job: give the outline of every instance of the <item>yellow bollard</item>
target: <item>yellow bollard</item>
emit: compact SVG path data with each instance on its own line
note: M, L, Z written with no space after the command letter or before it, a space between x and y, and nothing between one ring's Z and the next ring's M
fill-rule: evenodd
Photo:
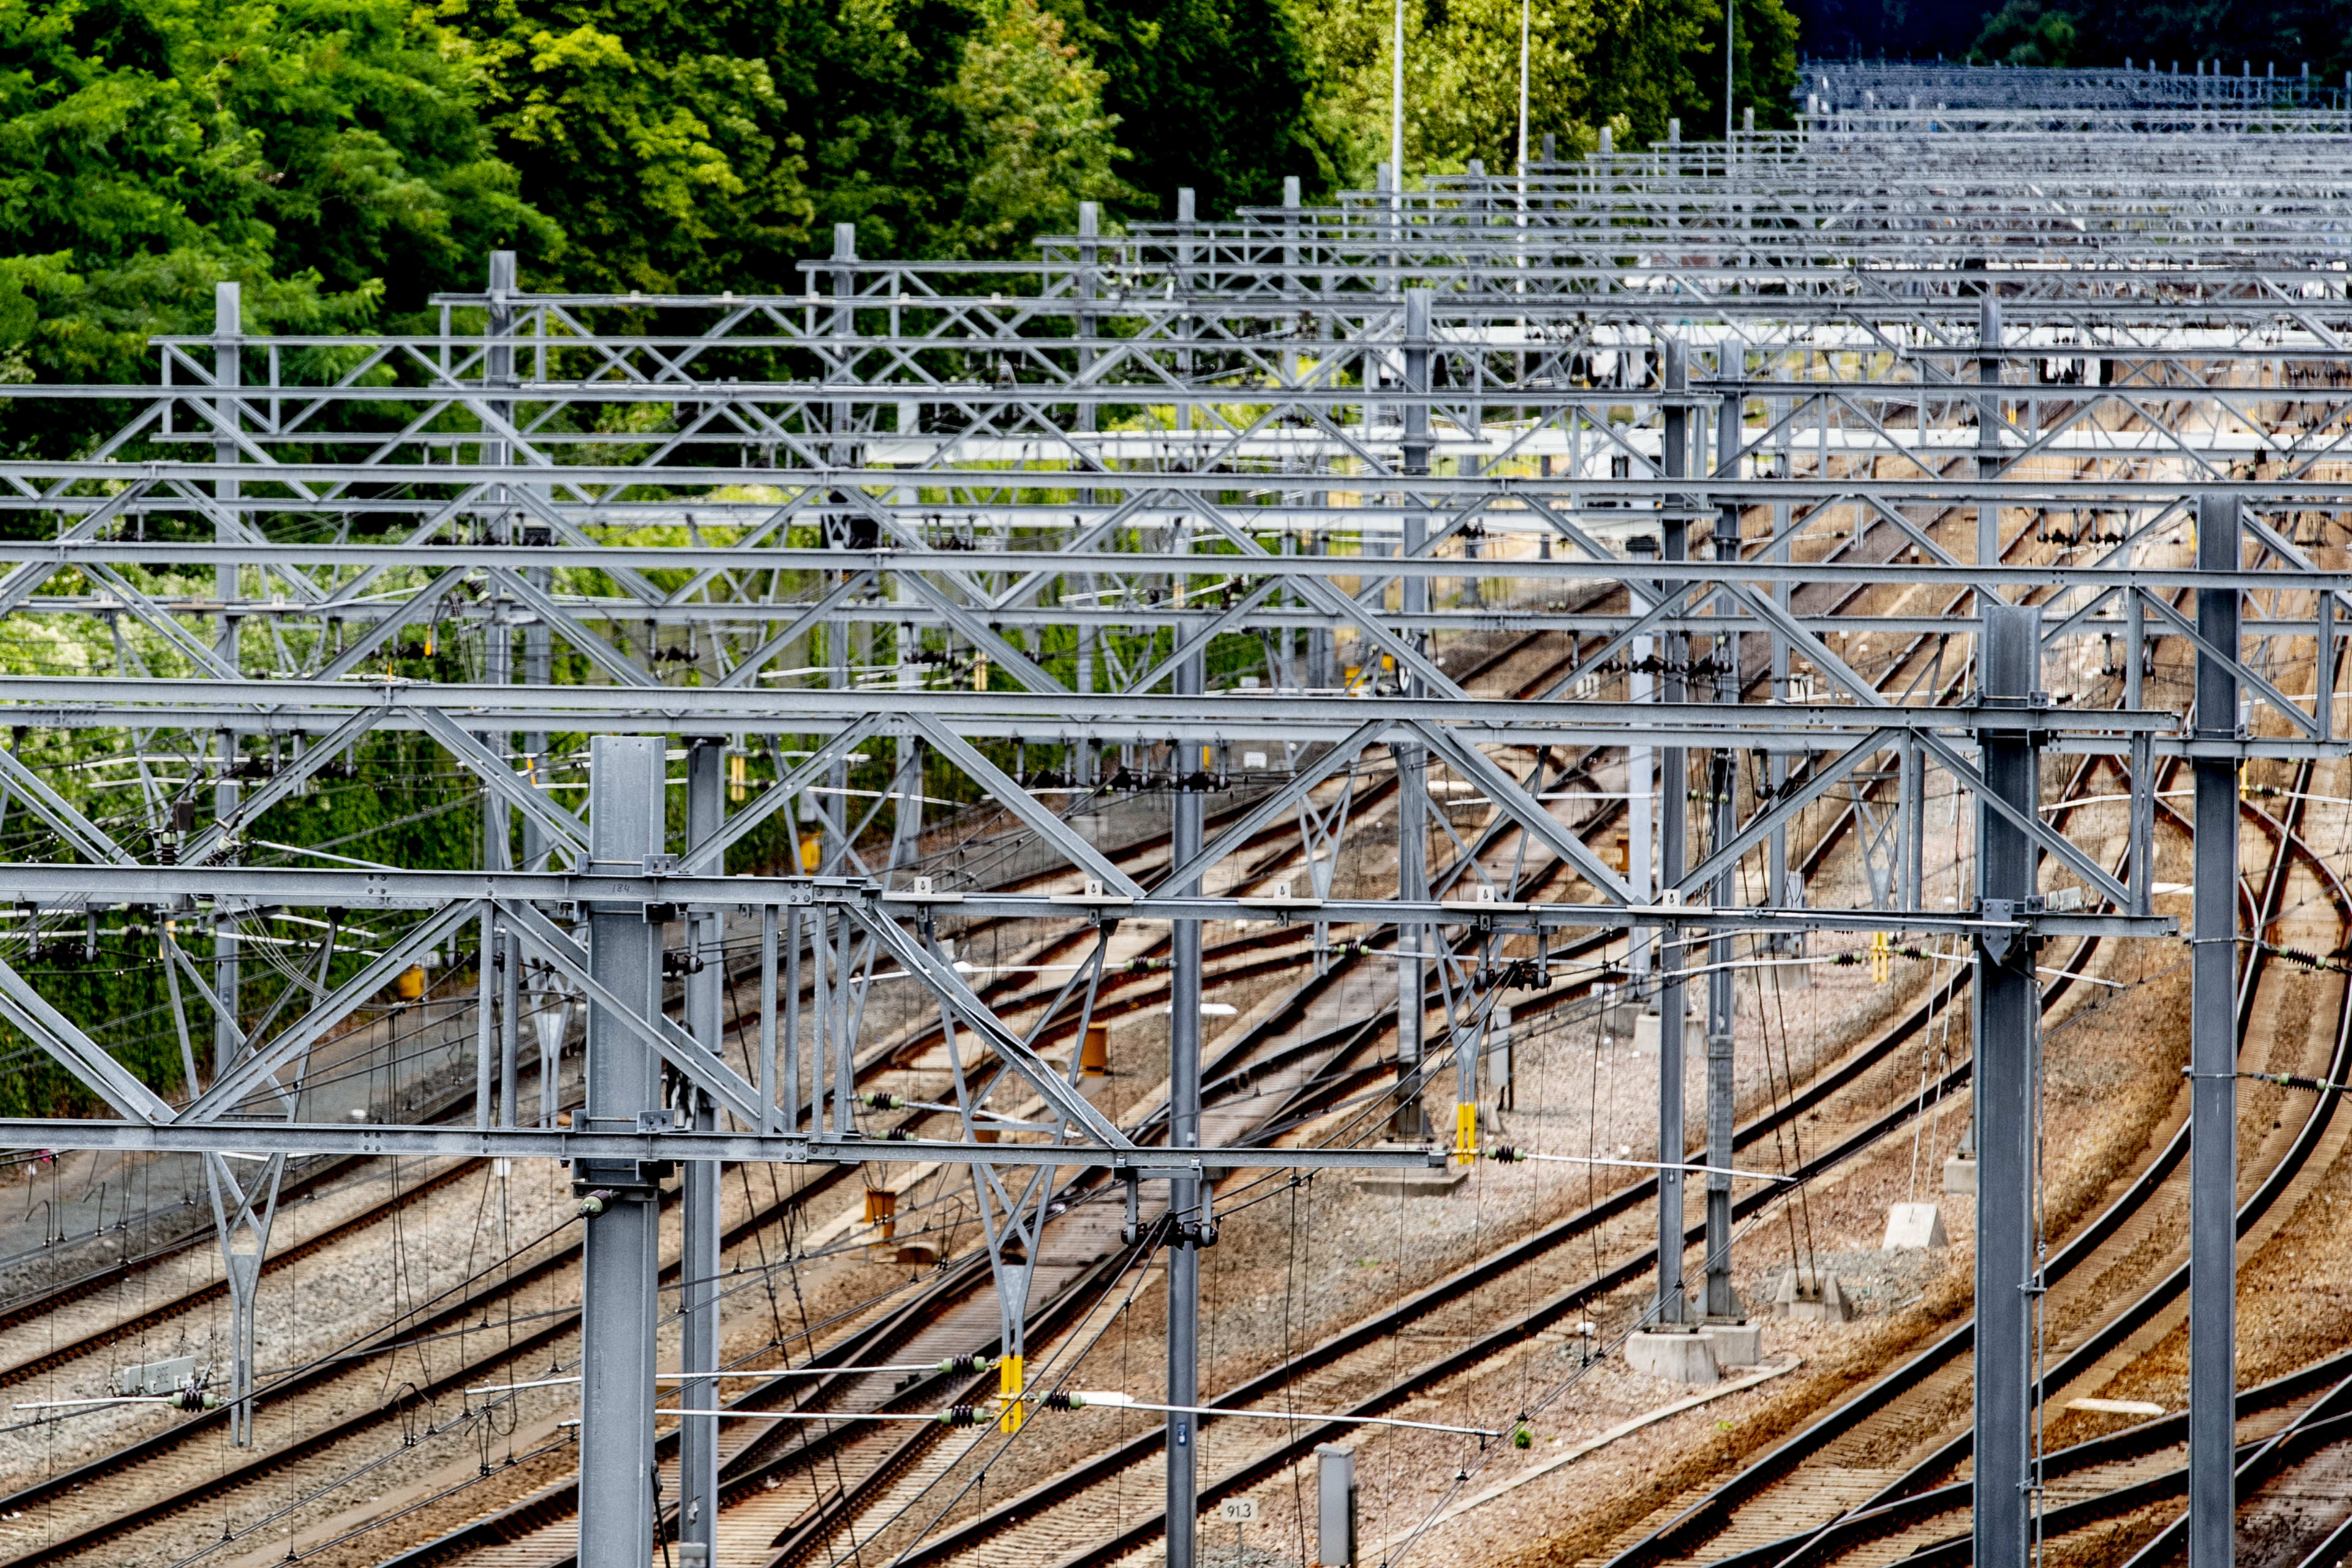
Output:
M1009 1434L1020 1431L1025 1421L1027 1407L1022 1397L1024 1390L1024 1357L1009 1354L1000 1360L1000 1398L1004 1407L998 1422L999 1429Z

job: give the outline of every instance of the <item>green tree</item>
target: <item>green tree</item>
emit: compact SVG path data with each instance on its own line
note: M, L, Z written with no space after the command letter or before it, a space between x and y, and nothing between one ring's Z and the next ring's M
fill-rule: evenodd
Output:
M1316 82L1310 42L1286 0L1097 0L1081 13L1081 0L1056 5L1108 77L1103 96L1134 156L1127 178L1143 193L1139 213L1172 216L1176 189L1193 188L1202 216L1223 216L1243 204L1277 202L1285 176L1299 176L1309 194L1328 189L1338 172L1312 113Z
M476 115L477 69L459 40L413 16L402 0L0 0L0 230L10 256L0 261L0 377L52 380L152 380L149 334L211 330L215 282L242 280L247 326L312 331L349 330L422 305L431 290L478 282L488 249L515 243L548 258L562 248L561 231L519 196L516 172L495 157ZM110 424L113 411L89 406L61 425L0 412L0 443L71 449Z
M790 125L802 149L815 233L824 234L836 222L856 223L863 256L921 258L951 253L961 241L961 192L972 153L965 116L951 100L967 42L984 19L983 0L797 0L783 7L772 60Z
M1108 74L1087 63L1076 45L1066 42L1063 23L1030 0L1006 0L998 16L967 43L959 75L947 97L967 118L974 148L963 199L963 244L975 254L998 253L1044 229L1073 227L1080 201L1123 202L1139 195L1118 176L1113 164L1128 156L1113 138L1118 121L1104 110L1101 93Z
M2352 67L2352 0L2253 0L2237 5L2216 0L2119 0L2095 6L2078 0L2011 0L1986 20L1970 57L1981 63L2116 67L2129 59L2139 65L2193 71L2197 61L2217 62L2226 73L2263 76L2274 66L2281 76L2298 76L2307 63L2318 85L2338 88Z
M786 30L778 0L719 0L688 5L663 0L441 0L439 18L467 39L487 83L489 128L531 192L559 215L572 243L562 279L572 288L646 290L780 288L807 243L813 206L803 184L800 145L769 64Z
M1683 117L1687 135L1720 134L1723 12L1715 0L1639 0L1606 6L1585 0L1533 0L1528 12L1530 137L1554 132L1566 153L1588 149L1598 126L1615 122L1622 133L1643 141L1664 135L1670 118ZM1498 175L1516 163L1520 9L1518 0L1410 0L1405 8L1406 162L1409 172L1456 173L1475 157ZM1317 13L1307 30L1320 82L1318 121L1349 182L1364 184L1388 153L1393 15L1390 0L1339 0ZM1738 0L1734 85L1738 104L1758 108L1759 123L1784 123L1796 67L1796 24L1780 0Z
M2061 8L2046 6L2039 0L2011 0L1986 22L1970 58L1979 64L1998 63L2017 67L2057 67L2074 63L2078 33L2075 17Z

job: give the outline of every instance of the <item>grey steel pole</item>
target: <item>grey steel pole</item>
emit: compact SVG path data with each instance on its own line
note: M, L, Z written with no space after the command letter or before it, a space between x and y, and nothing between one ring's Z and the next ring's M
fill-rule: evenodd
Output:
M2236 1071L2239 761L2230 756L2199 756L2194 763L2194 856L2191 1028L2191 1232L2190 1240L2189 1534L2190 1568L2230 1568L2233 1556L2234 1501ZM2195 720L2200 741L2235 741L2240 733L2238 681L2231 665L2202 649L2198 655ZM2241 569L2240 497L2224 491L2199 497L2197 555L2200 571L2230 572ZM2207 587L2198 591L2198 630L2209 647L2235 656L2240 647L2240 590Z
M719 1370L720 1345L720 1165L715 1161L684 1163L680 1300L680 1372L688 1374ZM708 1560L715 1561L719 1491L718 1417L707 1415L681 1416L678 1540L682 1545L700 1543ZM689 972L685 980L686 1022L698 1043L723 1058L724 914L705 910L688 916ZM686 835L689 849L707 840L725 825L725 737L701 736L688 741ZM715 1379L682 1383L679 1408L713 1412L721 1393ZM717 1109L708 1095L689 1089L695 1130L717 1131Z
M497 948L499 1122L510 1127L521 1125L518 1103L520 1077L519 1001L520 944L511 932L499 926L490 932ZM514 386L513 305L509 296L516 289L516 252L501 250L491 253L488 276L489 297L485 377L490 386L503 389ZM484 634L484 683L500 686L512 681L514 633L505 615L511 601L500 595L487 604ZM483 865L491 869L511 869L512 806L495 791L485 791ZM509 492L499 489L497 501L485 513L487 538L500 543L518 543L518 531L510 526ZM477 738L503 762L509 759L513 737L507 731L487 731ZM512 459L507 442L485 442L485 459L502 464ZM489 405L494 415L510 424L514 408L510 399L495 399ZM491 956L486 943L485 963Z
M214 991L221 1005L215 1013L214 1072L216 1079L228 1072L243 1054L244 1036L241 1025L241 950L239 938L229 919L215 912L214 920L215 973ZM223 776L214 786L215 817L225 824L236 820L239 810L242 785ZM236 764L237 742L234 731L223 731L220 739L222 773ZM390 1092L397 1100L397 1084Z
M1744 1314L1731 1279L1733 1217L1731 1179L1736 1089L1734 1047L1735 1000L1732 935L1724 930L1710 941L1707 999L1706 1077L1707 1173L1706 1180L1706 1243L1703 1295L1703 1315L1713 1320L1739 1320ZM1736 757L1734 752L1718 747L1709 758L1709 848L1728 842L1738 830ZM1745 401L1736 390L1724 395L1717 411L1717 472L1726 478L1737 478ZM1739 702L1739 635L1735 632L1713 639L1714 700L1728 706ZM1736 503L1723 506L1717 515L1712 552L1717 562L1737 562L1740 553L1740 512ZM1727 868L1717 878L1711 900L1718 907L1729 907L1737 897L1734 872ZM1735 380L1741 369L1737 348L1725 348L1724 379ZM1728 616L1737 607L1723 601L1719 607Z
M215 1023L215 1074L225 1075L240 1055L245 1042L240 1022L240 942L236 932L215 921L214 990L221 1004ZM223 388L241 386L241 284L225 281L215 285L215 382ZM223 730L218 736L218 777L215 789L214 813L218 822L234 823L238 813L242 787L230 775L240 761L239 737L235 730ZM220 619L215 652L227 668L239 669L239 617L225 613ZM215 567L215 596L224 606L241 601L239 566L226 562ZM221 438L214 443L215 462L224 466L236 464L241 458L236 442ZM219 418L235 429L244 426L238 403L224 398L218 406ZM232 503L241 495L240 481L231 479L215 482L216 495Z
M1655 1322L1664 1326L1685 1322L1685 1173L1678 1168L1685 1159L1684 1061L1685 984L1681 976L1680 925L1661 927L1657 947L1659 1014L1658 1272ZM1672 897L1687 868L1687 750L1677 745L1660 749L1660 897ZM1688 471L1688 411L1686 405L1670 402L1664 406L1662 463L1664 478L1685 478ZM1674 704L1685 699L1688 635L1670 632L1661 638L1664 701ZM1688 523L1675 510L1680 498L1671 498L1662 521L1662 560L1671 563L1688 560ZM1687 390L1686 347L1680 342L1667 341L1662 353L1662 386L1670 399ZM1659 594L1680 593L1681 584L1661 583Z
M2002 339L1999 300L1989 297L1979 301L1979 348L1978 376L1979 385L1999 385L2003 363L1995 353ZM1999 452L2000 401L1997 395L1979 396L1978 405L1978 477L1987 480L1998 479L2001 467ZM1975 558L1981 564L1995 564L2000 560L1999 508L1981 503L1977 510L1978 534ZM1972 1097L1970 1111L1962 1133L1962 1156L1972 1160L1978 1156L1981 1115L1987 1100L1980 1090ZM1999 588L1979 585L1976 594L1980 609L2001 602ZM1986 634L1977 653L1980 661L1985 656ZM1980 689L1989 689L1980 668L1978 683ZM1981 1032L1980 1020L1971 1027Z
M2027 1568L2031 1546L2028 1492L2032 1249L2033 1037L2038 1002L2031 941L1998 933L1979 939L1976 955L1975 1091L1979 1205L1976 1280L1974 1562L1981 1568ZM1982 697L1987 706L2023 706L2034 686L2040 648L2037 609L1988 603L1979 657ZM2034 888L2034 855L2024 834L1983 801L1977 820L1979 908L1990 920L2021 914ZM1980 731L1981 770L1989 791L2029 816L2035 808L2034 749L2021 731Z
M653 1549L654 1417L658 1254L658 1194L635 1162L575 1163L574 1180L584 1211L579 1568L645 1568ZM591 742L591 855L603 865L639 864L664 847L664 742L662 737L599 735ZM586 1032L586 1126L600 1130L633 1130L660 1105L658 1073L649 1048L591 1001ZM658 956L662 934L641 904L590 905L590 972L613 995L655 1016L661 1005Z
M1998 387L2002 376L2002 362L1999 354L2002 333L1999 300L1988 297L1979 302L1979 384ZM1979 397L1978 420L1978 476L1981 480L1997 478L2001 468L2000 427L2002 422L1998 393ZM1987 502L1977 507L1977 559L1979 565L1992 565L2000 560L2000 508Z
M1202 1177L1172 1177L1170 1185L1171 1226L1168 1273L1167 1404L1188 1407L1199 1405L1200 1247L1204 1238L1202 1212L1205 1194ZM1179 1146L1197 1146L1200 1139L1202 1080L1201 1001L1202 934L1197 919L1171 921L1170 1085L1170 1142ZM1166 1431L1166 1526L1169 1568L1194 1568L1197 1553L1199 1457L1195 1417L1171 1412ZM1180 741L1172 762L1171 853L1177 865L1190 860L1202 847L1203 795L1184 782L1204 769L1198 742ZM1199 695L1204 683L1203 661L1197 652L1178 663L1173 684L1178 695ZM1180 895L1198 892L1198 879L1177 890Z
M1777 827L1771 835L1768 853L1768 886L1765 902L1793 905L1801 901L1790 895L1786 827ZM1771 696L1775 703L1790 700L1790 643L1785 635L1776 629L1770 634ZM1776 501L1773 508L1772 536L1778 542L1769 550L1770 560L1786 563L1790 558L1789 504ZM1789 764L1787 752L1774 748L1768 759L1769 784L1776 794L1788 780ZM1791 587L1783 581L1771 588L1776 602L1784 611L1790 606ZM1782 951L1796 951L1798 938L1781 938L1776 945ZM1777 398L1768 408L1768 416L1778 422L1782 405ZM1790 472L1790 454L1783 447L1781 473Z
M1926 779L1924 749L1915 742L1906 743L1900 752L1899 820L1902 842L1901 872L1897 897L1899 908L1924 909Z
M1426 1137L1420 1076L1424 1050L1424 963L1430 931L1421 925L1398 926L1398 984L1397 1069L1401 1090L1393 1121L1393 1133L1401 1142L1418 1142ZM1430 896L1426 860L1429 826L1425 749L1410 743L1394 747L1397 773L1398 898L1423 901ZM1432 290L1409 289L1404 297L1403 391L1424 395L1430 387ZM1416 396L1403 405L1400 468L1407 478L1429 474L1431 449L1427 403ZM1427 613L1430 596L1429 579L1409 576L1401 581L1401 607L1407 617ZM1401 517L1400 557L1418 555L1425 546L1425 520L1412 510ZM1400 694L1414 695L1412 676L1401 668L1398 674Z

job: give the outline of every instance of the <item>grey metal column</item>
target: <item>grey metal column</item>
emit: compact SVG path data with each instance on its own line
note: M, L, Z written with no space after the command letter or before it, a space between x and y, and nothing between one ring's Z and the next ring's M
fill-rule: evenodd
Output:
M1200 1177L1175 1177L1170 1184L1171 1230L1168 1271L1167 1404L1191 1407L1199 1404L1200 1250L1204 1187ZM1170 1088L1169 1142L1175 1146L1197 1146L1200 1141L1202 1082L1201 1000L1202 936L1198 920L1171 921ZM1171 1412L1166 1433L1166 1528L1169 1568L1193 1568L1197 1555L1198 1453L1196 1417ZM1200 744L1185 740L1172 761L1171 854L1176 864L1187 863L1202 847L1203 795L1183 782L1202 768ZM1203 661L1198 652L1179 662L1172 687L1178 695L1199 695L1204 683ZM1197 879L1175 893L1195 893L1201 886Z
M1417 1143L1428 1136L1423 1110L1421 1072L1423 1055L1425 963L1431 931L1419 924L1400 924L1397 931L1398 964L1397 1067L1401 1089L1391 1131L1400 1141ZM1430 896L1426 859L1429 829L1425 748L1402 743L1393 749L1397 771L1398 899L1424 901ZM1403 391L1424 395L1430 388L1432 290L1409 289L1404 295ZM1407 478L1429 474L1431 449L1428 405L1418 396L1403 405L1400 471ZM1402 612L1408 617L1426 614L1430 605L1429 579L1405 575L1400 584ZM1401 516L1400 556L1412 556L1425 546L1425 520L1412 510ZM1412 676L1402 668L1397 671L1400 694L1416 695ZM1420 636L1409 631L1405 636L1418 646Z
M1735 998L1732 935L1719 931L1709 943L1706 1053L1707 1174L1706 1178L1706 1242L1702 1310L1710 1320L1738 1320L1744 1312L1731 1279L1733 1218L1731 1178L1736 1089L1734 1047ZM1736 755L1719 747L1709 756L1709 851L1731 839L1738 828ZM1737 479L1744 400L1735 389L1723 396L1717 410L1717 473ZM1721 704L1738 703L1740 637L1735 632L1713 639L1714 700ZM1718 510L1713 547L1716 561L1737 562L1740 553L1740 511L1735 503ZM1736 897L1735 872L1727 868L1716 880L1711 901L1718 907L1731 906ZM1727 383L1736 382L1741 369L1735 348L1727 347L1721 374ZM1735 605L1719 600L1719 610L1727 616L1736 613Z
M1685 1160L1684 1062L1685 984L1682 978L1681 926L1661 927L1656 955L1659 1002L1658 1269L1655 1323L1666 1325L1685 1322L1685 1173L1678 1168ZM1672 745L1660 750L1659 864L1662 898L1676 888L1686 869L1687 751ZM1664 406L1662 467L1666 479L1684 478L1688 472L1688 409L1671 402ZM1686 633L1668 633L1660 639L1664 702L1685 700L1689 642ZM1688 560L1688 521L1672 510L1681 498L1669 498L1669 512L1662 518L1662 560L1676 562ZM1686 347L1669 340L1662 353L1662 383L1668 397L1682 395L1687 389ZM1659 594L1680 593L1680 584L1661 583Z
M1897 898L1898 907L1912 909L1925 908L1925 751L1914 742L1901 750L1898 792L1902 847Z
M243 1049L244 1037L240 1023L240 941L236 931L215 920L214 991L221 1005L215 1016L215 1076L226 1075ZM215 285L215 383L222 387L241 386L241 284L225 281ZM218 736L218 780L215 784L214 807L216 821L234 824L238 815L242 786L229 776L241 761L238 735L235 730L223 730ZM221 663L230 669L239 669L239 617L226 613L220 617L215 652ZM239 566L225 562L215 567L215 596L225 606L241 601ZM236 442L224 439L214 443L215 463L234 466L242 456ZM219 418L237 429L243 426L240 405L225 398L218 405ZM242 494L238 479L216 481L216 495L231 500Z
M718 1371L720 1350L720 1165L715 1161L692 1161L683 1166L680 1373ZM704 1545L706 1560L715 1560L718 1492L718 1419L714 1415L680 1417L679 1542ZM722 1004L726 976L724 913L707 910L688 915L689 972L685 980L685 1020L696 1041L724 1058ZM722 736L700 736L688 740L686 836L689 849L715 835L725 824L727 745ZM720 1391L716 1380L694 1380L680 1384L679 1409L717 1410ZM690 1089L693 1126L698 1131L717 1131L717 1110L708 1095Z
M519 990L520 944L511 932L491 922L492 943L485 946L486 964L495 944L497 973L498 1121L501 1126L519 1127ZM489 299L485 383L500 389L514 386L513 306L509 297L516 288L516 252L501 250L491 254L488 277ZM483 680L491 686L510 683L513 671L513 629L506 617L512 601L500 593L491 595L485 606ZM485 791L483 866L489 869L511 869L512 806L497 791ZM510 495L501 488L484 514L486 538L495 543L520 542ZM511 735L505 731L485 731L476 737L500 760L510 762ZM485 461L504 464L513 457L505 440L484 442ZM492 400L491 413L510 425L514 414L511 399ZM488 1125L486 1105L481 1119Z
M1998 476L2003 460L2000 457L2001 416L2000 396L1997 392L1978 398L1978 477L1986 480ZM1998 299L1987 298L1979 304L1979 346L1984 352L1978 360L1979 381L1980 385L1998 386L2002 377L2002 362L1998 353L2003 336ZM1976 560L1979 565L1995 564L2000 560L2000 510L1995 504L1980 504L1977 510L1978 534Z
M1999 395L1995 394L1978 397L1978 477L1988 481L1998 478L2002 468L1999 449L2001 418ZM1998 354L2002 331L1999 300L1993 297L1979 301L1979 355L1977 365L1979 384L1996 387L2002 378L2002 363ZM2000 560L1999 507L1984 503L1977 509L1976 560L1981 564L1995 564ZM1979 1157L1982 1115L1987 1100L1980 1088L1972 1097L1969 1115L1963 1131L1959 1157L1972 1161ZM1976 595L1980 611L2001 601L1999 588L1979 585ZM1978 658L1982 662L1990 633L1979 641ZM1980 690L1990 689L1980 667L1977 680ZM1972 1030L1981 1037L1981 1017L1972 1023ZM2030 689L2034 668L2029 665L2027 679ZM1979 1284L1982 1279L1982 1256L1979 1252ZM2030 882L2019 896L2032 890Z
M1766 902L1792 906L1801 901L1790 886L1786 827L1775 827L1769 843ZM1790 700L1790 647L1788 637L1777 629L1770 634L1771 692L1775 703ZM1784 563L1790 559L1788 533L1789 504L1776 501L1773 508L1772 535L1779 542L1769 551L1769 559ZM1789 760L1787 752L1775 747L1768 757L1769 781L1776 797L1789 777ZM1784 611L1790 607L1792 587L1784 581L1770 589L1776 602ZM1785 936L1775 939L1775 951L1794 952L1801 948L1801 937ZM1768 416L1779 421L1780 399L1768 408ZM1789 455L1784 447L1780 472L1790 472Z
M574 1182L585 1201L581 1429L579 1568L646 1568L653 1549L654 1390L658 1262L658 1197L633 1162L580 1162L574 1164ZM637 863L664 849L664 738L600 734L591 745L591 855L605 865ZM649 1048L592 1001L586 1032L586 1126L601 1130L635 1129L641 1116L660 1109L659 1074ZM591 905L591 973L612 994L653 1013L660 1007L659 928L649 923L642 904Z
M2038 998L2031 942L2000 934L1979 938L1976 953L1975 1095L1979 1199L1976 1279L1974 1563L1980 1568L2027 1568L2031 1542L2028 1503L2032 1213L2033 1040ZM1987 706L2022 707L2034 687L2040 652L2037 609L1988 603L1979 655L1982 698ZM1979 907L1989 919L2021 912L2034 887L2034 857L2028 838L1990 805L1979 801L1977 823ZM2034 751L2023 733L1986 730L1979 733L1982 771L1989 791L2030 816L2035 808Z
M2234 1481L2236 1113L2236 943L2239 896L2238 814L2239 763L2234 757L2199 756L2194 763L2194 855L2191 1068L2191 1152L2189 1535L2190 1568L2229 1568L2233 1556ZM2202 650L2198 655L2195 721L2200 741L2235 741L2239 731L2239 690L2231 665ZM2200 571L2233 572L2242 568L2240 497L2225 492L2200 496L2196 549ZM2232 587L2198 590L2198 631L2210 647L2235 655L2240 647L2241 594Z

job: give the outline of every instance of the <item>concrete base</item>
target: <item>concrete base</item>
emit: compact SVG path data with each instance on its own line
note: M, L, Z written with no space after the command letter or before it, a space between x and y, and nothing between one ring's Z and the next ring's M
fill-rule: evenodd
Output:
M1451 1194L1465 1181L1470 1171L1467 1166L1450 1163L1444 1168L1394 1167L1357 1171L1352 1179L1357 1189L1390 1197L1438 1197ZM1381 1144L1383 1149L1404 1148L1408 1145Z
M1825 1272L1801 1271L1792 1268L1783 1274L1773 1309L1776 1316L1795 1320L1843 1322L1852 1319L1851 1306L1835 1275Z
M1762 1361L1760 1324L1747 1322L1709 1322L1701 1327L1698 1335L1708 1342L1715 1362L1718 1367L1753 1367Z
M1948 1238L1940 1217L1940 1208L1934 1204L1903 1203L1891 1205L1883 1248L1886 1250L1935 1248L1948 1245Z
M1712 1385L1720 1380L1711 1343L1703 1331L1641 1331L1632 1335L1625 1342L1626 1363L1635 1371L1672 1382L1698 1385Z
M1976 1162L1971 1158L1956 1154L1947 1159L1944 1169L1944 1190L1949 1194L1973 1196L1977 1189L1976 1172Z

